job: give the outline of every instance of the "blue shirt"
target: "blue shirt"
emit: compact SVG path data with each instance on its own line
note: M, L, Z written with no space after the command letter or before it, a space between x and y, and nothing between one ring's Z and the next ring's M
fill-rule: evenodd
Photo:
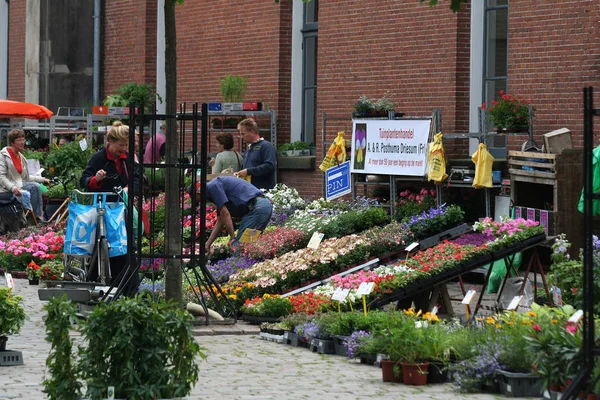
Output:
M232 216L237 217L242 217L248 213L248 209L247 204L253 199L264 194L257 188L243 179L230 176L220 176L210 181L207 185L207 200L213 202L217 207L217 212L220 213L221 206L225 205Z
M262 139L250 145L244 156L242 169L247 169L248 174L251 176L251 183L256 187L260 189L272 189L275 185L275 172L277 164L276 151L272 143L263 139Z

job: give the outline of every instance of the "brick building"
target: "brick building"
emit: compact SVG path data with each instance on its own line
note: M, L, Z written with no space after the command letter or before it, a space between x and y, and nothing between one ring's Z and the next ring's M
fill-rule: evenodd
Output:
M441 109L443 132L476 132L478 107L502 89L531 101L536 108L535 136L562 127L571 129L576 146L582 145L582 87L600 83L600 3L594 0L535 2L528 0L479 0L468 3L459 14L451 12L446 1L433 9L415 0L387 0L368 2L334 0L304 4L296 0L276 4L272 0L246 1L223 0L218 2L185 2L177 7L178 63L178 102L217 101L220 97L218 79L232 73L247 76L249 87L246 100L261 101L277 112L278 143L301 140L317 145L317 160L322 159L322 115L341 117L346 120L327 120L326 141L331 141L340 129L350 133L352 107L361 94L377 99L387 93L398 105L397 110L409 115L430 115L433 109ZM102 98L122 84L131 81L161 85L160 60L160 1L152 0L106 0L103 5L101 91ZM8 21L7 97L14 100L41 101L34 88L26 89L26 82L34 72L27 64L26 31L29 8L40 7L40 0L10 2ZM317 170L280 170L279 180L299 189L303 195L321 195L322 173ZM447 143L449 153L460 157L468 154L468 141L450 139ZM509 139L516 147L525 137L514 137Z

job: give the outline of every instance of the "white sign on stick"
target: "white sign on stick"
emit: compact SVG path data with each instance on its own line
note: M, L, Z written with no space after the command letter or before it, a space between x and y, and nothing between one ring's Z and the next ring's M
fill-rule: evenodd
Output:
M462 299L462 304L469 304L476 293L476 291L472 289L468 291L467 292L463 300Z
M516 310L518 307L523 298L523 295L518 295L514 297L510 303L507 308L507 310Z
M357 294L358 296L365 295L369 295L372 291L374 287L375 282L362 282L357 290Z
M431 120L426 120L354 120L353 125L351 160L351 173L377 174L411 176L426 176L428 155Z
M345 301L350 291L350 289L337 289L333 294L332 296L332 300L340 301L341 302Z

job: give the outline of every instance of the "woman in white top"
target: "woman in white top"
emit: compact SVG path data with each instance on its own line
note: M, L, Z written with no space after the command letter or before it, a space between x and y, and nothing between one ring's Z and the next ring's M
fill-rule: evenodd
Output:
M9 145L0 151L0 192L9 192L18 197L22 195L20 190L26 190L30 192L32 210L39 221L44 221L42 195L40 187L40 183L48 184L49 180L40 176L30 176L27 167L27 161L21 152L25 149L25 134L23 130L19 129L13 129L8 134L8 141Z

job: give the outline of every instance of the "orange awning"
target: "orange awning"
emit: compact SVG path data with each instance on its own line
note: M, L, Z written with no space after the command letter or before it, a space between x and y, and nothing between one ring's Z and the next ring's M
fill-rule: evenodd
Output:
M41 119L50 119L54 113L45 107L40 105L29 103L0 99L0 118L18 118Z

